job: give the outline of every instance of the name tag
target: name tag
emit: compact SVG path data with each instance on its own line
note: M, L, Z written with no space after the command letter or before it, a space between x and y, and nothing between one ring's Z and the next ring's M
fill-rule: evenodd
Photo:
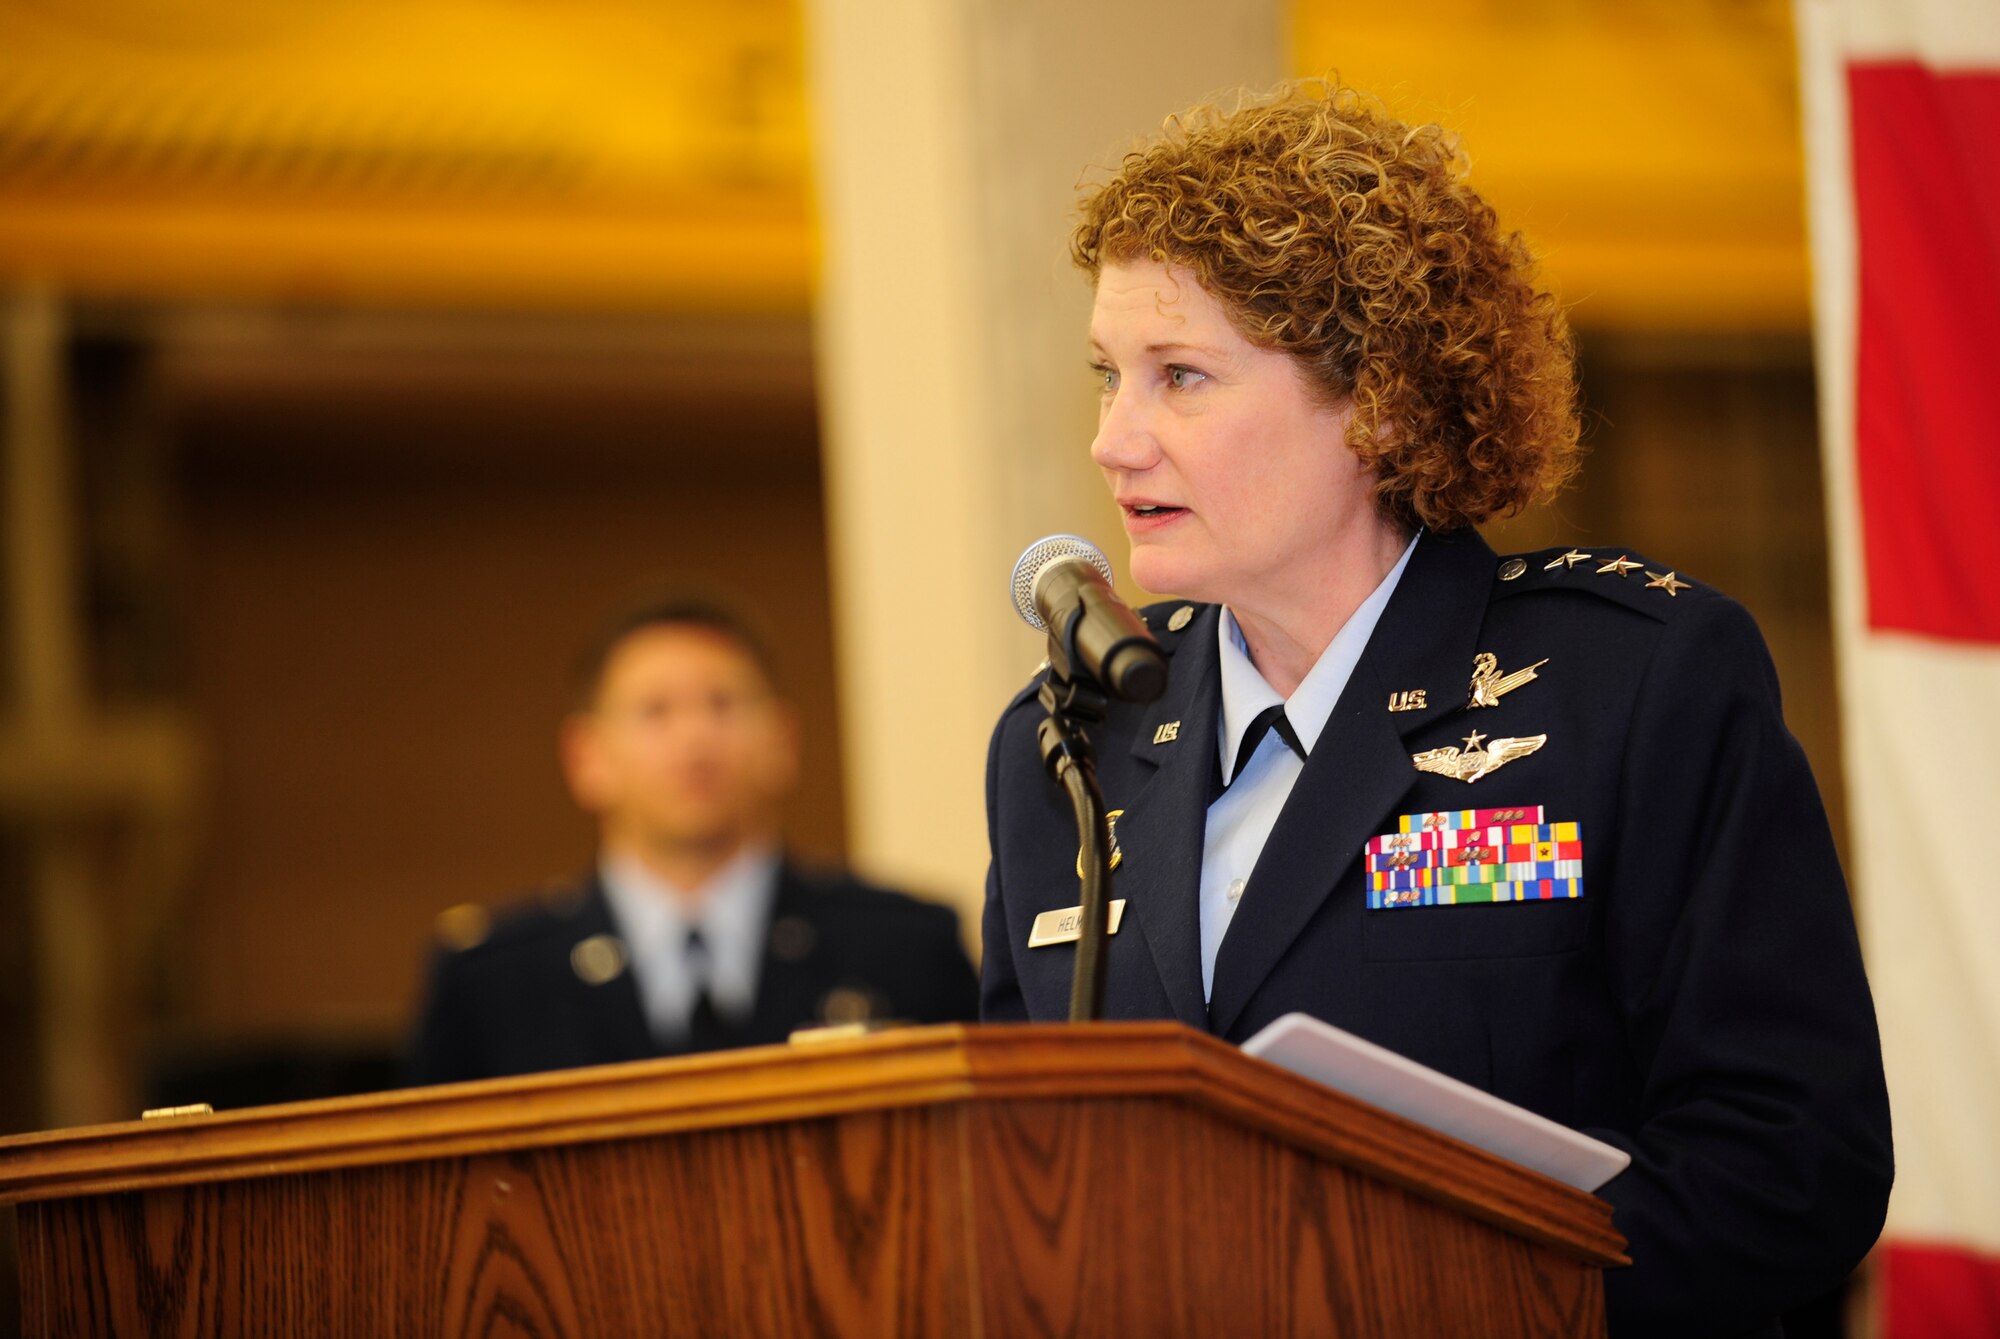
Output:
M1028 943L1030 949L1079 941L1082 931L1082 906L1043 912L1034 921ZM1109 902L1107 934L1117 934L1126 900L1117 899Z

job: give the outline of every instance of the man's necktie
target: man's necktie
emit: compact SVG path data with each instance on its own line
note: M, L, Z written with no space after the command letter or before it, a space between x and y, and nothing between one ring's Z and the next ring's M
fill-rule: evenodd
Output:
M712 960L699 928L689 928L684 953L686 970L695 988L693 1006L689 1018L687 1048L689 1052L712 1051L742 1044L740 1029L723 1017L715 1007L712 995Z

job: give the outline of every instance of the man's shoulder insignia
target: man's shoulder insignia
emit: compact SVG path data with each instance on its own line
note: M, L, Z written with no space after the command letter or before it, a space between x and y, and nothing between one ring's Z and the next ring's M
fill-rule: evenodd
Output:
M486 941L492 931L492 916L485 906L477 903L461 903L448 908L438 914L434 923L434 935L441 946L454 952L461 952L474 948Z

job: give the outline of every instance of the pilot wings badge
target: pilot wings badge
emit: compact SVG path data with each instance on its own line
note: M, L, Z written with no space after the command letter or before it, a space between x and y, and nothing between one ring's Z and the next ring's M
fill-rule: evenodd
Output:
M1533 753L1542 747L1548 738L1546 734L1522 737L1495 738L1482 747L1483 734L1477 731L1465 738L1466 748L1446 747L1413 754L1412 761L1418 770L1455 778L1470 784L1516 759Z
M1497 706L1501 697L1535 679L1540 668L1549 662L1546 658L1522 669L1503 675L1499 672L1497 659L1492 653L1480 653L1476 658L1469 693L1468 709Z

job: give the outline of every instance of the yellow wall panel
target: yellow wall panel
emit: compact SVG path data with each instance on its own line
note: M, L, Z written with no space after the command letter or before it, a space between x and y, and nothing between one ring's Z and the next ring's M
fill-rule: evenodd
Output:
M0 0L0 273L113 293L800 311L810 298L813 241L802 25L793 0L437 0L419 5L368 0L183 0ZM1463 132L1479 186L1535 241L1580 323L1621 327L1803 329L1807 311L1792 34L1784 1L1445 0L1404 8L1290 0L1294 71L1339 74L1413 117L1438 120Z
M1324 0L1293 0L1294 68L1299 74L1330 74L1377 94L1405 118L1437 121L1460 132L1473 164L1471 179L1536 245L1578 323L1629 328L1804 329L1808 320L1803 188L1791 16L1784 0L1630 0L1619 4L1566 0L1436 0L1421 6L1352 6Z
M799 16L787 0L682 0L550 4L472 0L403 5L349 0L205 0L166 7L129 0L8 0L0 19L0 270L91 290L435 301L802 309L810 284L807 148Z

